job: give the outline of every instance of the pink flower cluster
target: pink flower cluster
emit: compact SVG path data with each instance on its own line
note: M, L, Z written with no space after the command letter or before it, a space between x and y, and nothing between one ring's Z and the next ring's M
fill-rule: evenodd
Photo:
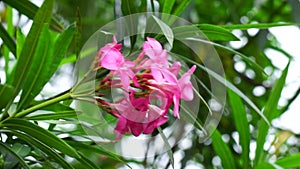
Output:
M167 113L169 110L171 105L173 104L173 112L175 117L179 119L179 113L180 99L191 101L193 98L193 91L192 84L190 80L192 75L196 68L195 65L178 79L178 75L181 68L180 62L175 62L171 65L169 64L168 57L168 53L159 42L148 36L142 47L142 51L134 61L130 61L125 58L121 52L122 45L117 43L115 36L112 43L107 44L98 51L99 60L99 66L100 66L111 71L108 76L102 80L101 84L108 84L112 87L119 87L123 89L124 97L120 99L115 103L109 103L105 101L100 102L111 108L111 114L118 118L118 122L115 128L115 132L117 135L117 139L119 139L125 134L131 133L135 136L139 136L141 134L150 134L158 127L167 122Z

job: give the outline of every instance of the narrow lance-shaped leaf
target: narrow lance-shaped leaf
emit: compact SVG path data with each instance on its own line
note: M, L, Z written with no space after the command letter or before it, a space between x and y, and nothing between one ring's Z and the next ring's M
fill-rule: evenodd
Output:
M247 118L247 114L244 106L239 96L229 89L228 91L229 97L229 102L232 109L232 113L234 118L234 122L236 127L239 134L239 142L242 148L243 169L244 168L248 168L250 165L249 152L250 154L250 131L249 124Z
M177 6L176 4L176 8L175 6L171 14L175 16L180 16L182 13L188 6L192 1L193 0L182 0ZM169 17L169 20L165 22L169 23L168 24L168 25L172 25L177 18L175 17Z
M18 30L17 28L16 44L16 57L19 58L25 41L26 39L26 37L22 32L20 28ZM12 70L8 72L7 76L6 83L12 85L13 81L17 66L15 65L17 64L15 64L12 69Z
M0 84L0 110L5 107L8 102L13 98L14 88L14 87L7 84L4 85Z
M152 16L153 18L160 28L163 34L166 38L171 48L173 47L174 35L172 29L165 23L161 20L155 16ZM160 32L155 32L158 33Z
M15 96L17 95L22 88L24 84L24 82L27 78L28 73L38 44L38 40L43 28L44 24L45 23L49 23L52 14L53 0L46 0L42 6L38 11L35 17L31 28L26 39L19 58L17 64L16 71L15 73L19 75L14 77L12 84L16 89L14 95Z
M263 112L266 118L270 121L272 121L276 115L276 111L278 107L278 103L281 96L281 93L283 88L285 84L286 79L289 67L289 62L288 64L284 70L283 71L281 76L277 81L274 86L269 97L267 98L269 98L264 108L264 110ZM256 165L262 160L261 158L264 150L263 149L266 138L268 133L269 127L270 126L265 123L266 122L260 121L259 124L258 132L256 154L254 162L254 165Z
M240 40L229 31L221 27L213 25L207 24L199 24L201 25L197 25L181 26L173 28L174 36L176 39L180 39L188 37L195 37L212 40L215 41L231 41Z
M171 14L172 10L176 0L164 0L162 8L162 13L169 14ZM167 21L168 17L168 15L162 15L162 21Z
M32 147L37 148L54 160L55 160L55 162L59 164L65 169L73 169L73 167L69 164L68 163L61 155L51 147L50 147L46 144L35 139L35 138L28 135L22 132L14 131L8 131L10 132L19 138L27 142Z
M49 131L42 128L41 127L22 119L10 119L3 122L0 127L2 128L5 127L11 130L18 130L23 132L34 138L35 138L47 145L52 147L63 153L76 158L80 158L80 157L74 149L63 140L50 132Z
M274 27L283 26L294 26L298 25L299 27L299 24L295 23L259 23L257 24L241 24L227 25L221 26L224 28L228 30L235 30L233 29L245 30L253 28L262 29L266 29Z
M280 166L284 168L299 168L300 166L300 153L296 153L298 154L295 154L288 156L282 158L277 160L275 163Z
M228 147L227 143L225 143L222 139L222 137L218 130L214 130L216 131L211 135L212 143L214 149L217 154L221 159L223 168L228 169L236 169L234 160L235 161L229 147Z
M138 18L133 15L134 16L129 16L136 13L137 13L137 8L135 2L136 1L128 0L121 0L121 9L124 16L128 16L124 18L123 19L123 25L121 25L125 27L117 27L117 29L124 29L125 33L126 36L130 36L131 49L133 49L134 46L136 41L137 35L136 35L138 27ZM120 24L119 26L121 26Z
M53 49L53 40L48 29L49 24L45 24L40 34L40 35L34 56L32 59L32 63L28 71L28 74L26 79L25 79L23 88L19 103L17 109L17 111L21 110L24 106L28 105L42 89L44 85L48 79L43 79L48 76L49 70L53 56L52 57Z
M167 138L164 133L160 127L157 128L157 129L159 132L162 138L162 139L164 142L167 149L168 156L169 156L172 167L174 168L174 157L173 152Z
M9 147L3 143L1 142L0 141L0 146L1 152L6 152L10 154L18 160L22 166L26 169L30 169L29 165L21 158L23 157L21 157L16 153Z
M26 0L27 1L13 0L1 0L4 2L17 10L21 13L25 15L29 18L32 19L34 18L36 14L39 9L35 4L30 1ZM57 20L53 19L52 18L51 24L51 28L54 30L59 32L62 31L63 28L62 27L58 22Z
M179 54L179 57L186 61L196 65L201 69L207 72L208 74L221 83L225 86L233 91L243 99L253 110L259 114L268 125L270 125L268 120L255 104L242 92L236 87L231 83L225 79L225 78L211 70L196 62L186 57L180 56Z
M14 41L7 31L5 29L1 23L0 26L0 36L5 45L9 48L12 53L16 56L16 45Z
M266 75L266 73L265 73L263 68L254 61L245 55L241 53L230 48L220 44L209 41L204 39L189 37L185 38L185 40L192 41L197 41L202 43L211 45L228 51L238 55L239 56L246 62L251 66L253 67L251 68L258 70L256 71L263 73L261 74Z
M55 120L69 118L76 118L77 116L77 114L75 110L71 111L64 111L52 113L43 114L35 115L28 117L27 118L27 119L32 120Z

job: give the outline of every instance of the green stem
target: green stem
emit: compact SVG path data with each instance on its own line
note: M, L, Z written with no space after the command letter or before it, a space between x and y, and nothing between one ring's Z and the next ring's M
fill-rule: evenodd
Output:
M18 113L13 114L11 117L23 117L29 114L34 111L38 110L42 108L56 103L61 101L71 99L72 97L71 93L65 93L65 94L58 97L54 98L50 100L48 100L39 104L24 110Z

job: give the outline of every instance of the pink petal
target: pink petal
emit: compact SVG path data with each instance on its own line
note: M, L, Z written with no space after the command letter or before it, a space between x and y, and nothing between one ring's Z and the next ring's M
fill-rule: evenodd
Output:
M114 130L117 135L117 137L116 135L117 140L121 139L122 137L125 133L129 133L129 131L127 127L127 120L125 118L121 117L120 117L116 126Z
M173 97L174 107L174 111L173 109L174 115L174 117L179 118L180 118L179 115L179 103L180 105L179 100L180 100L178 96L174 95Z
M174 62L171 68L169 68L170 73L171 72L177 77L178 74L181 67L181 66L180 62Z
M187 101L189 101L193 100L193 90L192 85L193 84L189 83L185 85L184 85L182 89L181 90L181 98Z
M100 60L100 65L105 68L111 70L118 70L120 67L124 62L124 57L119 51L115 49L112 49L104 53L103 54Z
M130 122L130 127L131 133L135 136L139 136L143 131L143 124L134 122Z

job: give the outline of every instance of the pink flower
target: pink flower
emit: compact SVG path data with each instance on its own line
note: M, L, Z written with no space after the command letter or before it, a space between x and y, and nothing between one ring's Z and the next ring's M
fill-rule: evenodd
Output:
M143 133L145 134L149 134L153 132L155 128L165 123L169 119L165 117L167 110L165 100L162 92L157 91L156 94L151 95L148 97L135 98L132 90L128 98L121 99L120 103L114 104L110 104L117 110L114 113L119 119L115 129L115 131L117 134L117 139L119 139L125 134L131 133L135 136L138 136ZM152 100L161 101L161 107L159 107L150 103Z
M114 76L120 76L120 79L124 88L128 90L130 85L130 79L132 79L134 84L138 87L138 85L134 72L132 71L132 67L134 67L134 63L130 61L125 61L125 59L123 55L120 51L122 45L117 43L115 36L113 38L113 42L108 44L107 44L99 50L98 55L100 58L100 66L112 71Z
M154 79L155 80L150 80L150 83L165 92L169 97L169 99L172 99L174 104L174 110L173 110L175 118L179 118L179 108L180 100L181 98L187 101L191 101L193 98L193 91L192 84L190 81L191 76L196 68L195 64L189 71L182 75L180 79L178 80L176 76L177 75L180 68L180 67L179 63L174 63L171 69L162 68L154 67L151 68L151 72Z
M122 87L126 90L124 92L123 90L124 98L119 99L117 103L110 103L102 100L98 101L100 104L111 107L111 114L115 116L118 120L115 131L119 140L123 135L132 133L135 137L141 134L150 134L158 127L166 123L168 119L166 116L172 103L175 118L179 118L179 113L180 99L188 101L194 100L193 87L191 81L191 77L197 67L195 65L178 79L178 75L181 68L180 62L174 62L170 67L168 60L168 53L159 42L152 38L147 37L147 41L143 43L142 51L134 62L126 60L122 53L120 52L122 45L117 43L115 36L112 43L107 44L99 50L98 55L100 59L99 65L106 69L111 70L110 75L103 79L100 84L110 85L113 87ZM135 86L130 86L132 82Z
M183 74L179 80L179 82L178 82L181 92L181 98L187 101L189 101L193 100L193 87L191 81L190 82L191 76L194 72L196 68L196 67L194 64L191 69L187 72Z
M160 43L153 38L147 37L147 41L145 41L142 48L143 52L141 53L143 57L144 54L148 56L150 58L145 58L141 63L140 69L142 66L142 68L146 69L150 67L151 66L155 65L159 67L168 67L168 55L167 51L163 49Z

